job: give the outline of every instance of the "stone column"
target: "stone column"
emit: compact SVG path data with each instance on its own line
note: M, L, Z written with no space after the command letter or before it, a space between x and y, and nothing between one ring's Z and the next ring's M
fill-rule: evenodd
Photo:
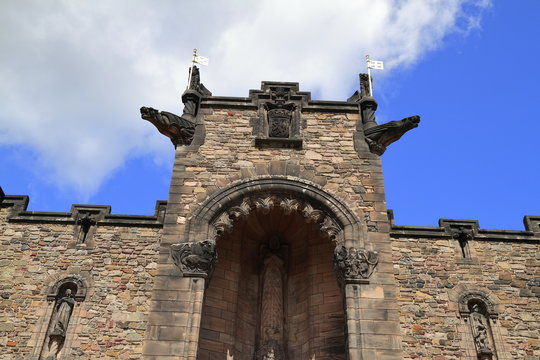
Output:
M156 279L148 323L147 337L144 344L143 353L145 359L191 359L195 360L197 356L202 307L206 282L212 272L217 257L215 249L215 243L212 239L199 242L176 244L170 245L170 256L175 264L161 270L163 275Z
M343 289L347 327L347 335L348 359L352 360L395 359L401 359L401 344L398 314L392 273L385 274L387 258L381 259L381 254L356 247L337 246L334 256L334 265L339 283ZM375 270L381 267L382 262L383 268L381 273Z

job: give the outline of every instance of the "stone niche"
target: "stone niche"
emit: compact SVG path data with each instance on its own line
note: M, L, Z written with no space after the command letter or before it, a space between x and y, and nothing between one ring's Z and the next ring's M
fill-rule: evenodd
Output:
M216 248L219 258L207 288L202 313L198 355L199 359L225 358L225 353L236 360L247 359L346 359L346 348L345 319L342 296L333 268L333 257L335 242L321 224L306 217L303 212L277 206L261 206L234 222L233 226L216 236Z

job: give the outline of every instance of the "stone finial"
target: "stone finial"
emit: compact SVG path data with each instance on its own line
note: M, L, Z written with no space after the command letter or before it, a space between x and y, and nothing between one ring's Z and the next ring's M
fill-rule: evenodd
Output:
M352 283L361 283L366 281L371 275L378 262L378 254L375 252L362 249L358 249L354 247L347 247L343 245L336 247L334 254L334 269L341 284Z
M175 264L182 272L183 276L198 277L210 277L217 259L216 246L215 242L211 240L205 240L200 242L176 244L171 245L171 256Z

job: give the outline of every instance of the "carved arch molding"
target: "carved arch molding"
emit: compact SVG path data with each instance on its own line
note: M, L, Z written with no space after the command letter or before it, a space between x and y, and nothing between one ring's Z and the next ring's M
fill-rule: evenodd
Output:
M337 244L350 241L356 245L364 245L366 230L361 231L361 222L356 214L341 200L310 181L282 176L263 176L237 182L213 194L196 209L188 221L186 228L186 236L187 242L211 240L233 228L235 221L254 212L268 212L275 208L279 208L286 214L297 212L303 215L307 221L319 224L321 231L325 233Z
M280 208L284 214L289 215L295 212L301 213L308 223L318 224L321 233L325 234L329 239L336 243L343 243L343 226L329 214L323 210L315 207L308 202L292 198L285 194L276 193L272 195L245 197L240 204L231 207L225 211L212 223L213 229L213 237L215 238L233 229L235 221L239 220L248 216L253 212L258 212L267 215L275 208Z
M343 284L352 281L364 282L371 274L378 261L378 256L375 252L364 249L367 229L361 223L358 216L350 210L346 204L317 185L305 180L279 176L266 176L237 182L212 195L194 211L186 226L186 242L171 245L171 257L176 266L180 269L184 276L196 276L209 277L218 258L215 247L217 238L233 229L236 222L254 213L268 214L274 209L279 209L286 215L297 213L304 217L307 223L316 224L322 234L328 237L336 246L334 257L334 268L338 275L339 282Z

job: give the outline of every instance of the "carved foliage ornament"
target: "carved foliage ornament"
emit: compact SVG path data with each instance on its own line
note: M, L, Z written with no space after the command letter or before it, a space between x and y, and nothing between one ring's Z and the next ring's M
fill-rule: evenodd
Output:
M338 281L343 284L354 282L362 282L369 278L378 262L378 256L376 252L370 251L363 249L358 249L354 247L347 247L342 245L336 247L334 254L334 269L337 273Z
M204 240L206 241L188 243L176 244L171 245L171 256L175 264L182 272L184 276L191 276L206 277L210 276L215 264L217 257L215 242L211 240Z
M235 220L247 216L253 211L257 211L265 215L269 214L272 209L276 207L280 207L287 216L294 212L298 212L303 215L308 223L314 223L319 225L320 231L328 236L332 241L339 242L342 232L341 227L329 216L324 211L314 208L311 204L302 202L296 199L292 199L277 195L257 198L245 198L240 205L232 207L220 215L213 224L215 236L219 236L232 229Z

